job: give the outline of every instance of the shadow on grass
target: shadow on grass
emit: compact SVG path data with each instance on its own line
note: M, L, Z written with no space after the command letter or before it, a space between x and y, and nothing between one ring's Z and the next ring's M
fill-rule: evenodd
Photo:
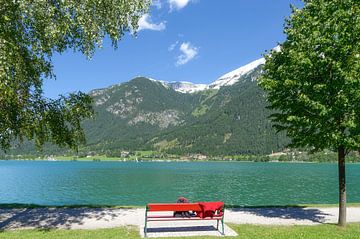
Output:
M230 210L236 212L242 212L264 217L269 218L289 219L302 220L308 220L317 223L324 223L327 216L332 215L324 212L316 208L309 208L304 206L296 205L276 206L278 205L272 206L260 206L252 207L248 206L230 205L225 206Z

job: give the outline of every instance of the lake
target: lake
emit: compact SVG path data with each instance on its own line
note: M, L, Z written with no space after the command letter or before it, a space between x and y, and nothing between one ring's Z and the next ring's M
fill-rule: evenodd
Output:
M233 205L249 205L253 206L266 205L304 204L327 203L338 203L337 164L268 163L218 162L93 162L57 161L53 162L43 161L0 161L0 203L17 203L47 205L93 204L108 205L144 205L150 202L176 202L178 196L184 196L193 201L207 201L220 200ZM347 189L349 202L360 202L360 164L347 164Z

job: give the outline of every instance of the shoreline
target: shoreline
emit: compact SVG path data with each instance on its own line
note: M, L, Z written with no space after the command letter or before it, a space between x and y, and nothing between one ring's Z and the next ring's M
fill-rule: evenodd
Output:
M90 204L84 204L62 205L44 205L34 204L12 203L0 203L0 209L39 209L43 208L50 209L78 209L82 208L93 209L144 209L146 205L112 205ZM300 204L278 205L239 205L225 204L226 209L250 209L273 208L280 208L284 209L299 208L337 208L339 204L335 204L329 203L330 204L323 203L318 204ZM360 208L360 202L348 202L346 207L351 207Z
M116 159L112 158L106 159L91 159L83 158L75 159L77 158L71 159L64 159L60 158L48 159L40 159L0 159L0 161L25 161L48 162L119 162L117 163L126 162L131 162L138 163L147 162L172 163L176 162L180 163L203 162L226 163L278 163L301 164L336 164L339 162L335 161L322 162L316 161L279 161L275 160L267 161L259 161L253 160L255 161L241 160L193 160L171 159L164 160L160 159L138 159L137 161L132 159ZM360 162L346 162L346 164L360 164Z

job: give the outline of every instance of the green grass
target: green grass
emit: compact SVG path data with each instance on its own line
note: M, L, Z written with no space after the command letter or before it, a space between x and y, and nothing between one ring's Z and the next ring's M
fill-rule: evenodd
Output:
M330 224L321 225L317 226L267 226L245 225L229 225L240 235L236 238L243 239L264 238L271 239L275 238L282 239L290 238L299 239L339 239L343 238L350 239L354 238L359 239L360 231L360 222L355 224L350 224L345 228L341 228L336 225Z
M271 239L333 239L360 239L360 223L354 223L349 225L345 228L341 228L335 225L329 224L314 226L266 226L244 225L239 225L229 224L239 235L236 237L230 237L237 239L258 239L262 238ZM45 239L49 238L56 239L140 239L139 230L135 227L121 227L121 228L90 230L46 230L42 229L36 230L24 230L6 231L0 232L0 239ZM203 237L194 237L178 238L181 239L185 239L190 238L194 239L209 238L219 238L217 237Z
M139 230L135 227L123 227L121 228L106 229L88 230L48 230L44 229L34 230L24 230L6 231L0 232L0 239L50 239L48 238L55 239L116 239L133 239L140 238L139 234Z
M198 117L202 116L202 115L206 114L207 110L208 112L209 106L205 105L201 105L195 109L192 113L193 116Z

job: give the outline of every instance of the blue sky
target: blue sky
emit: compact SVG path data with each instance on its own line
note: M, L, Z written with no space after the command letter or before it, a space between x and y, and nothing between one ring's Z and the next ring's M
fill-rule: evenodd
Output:
M54 57L53 61L56 80L45 80L44 85L45 96L53 98L60 94L65 94L75 91L82 91L87 92L93 89L100 88L127 81L139 75L167 81L189 81L195 83L210 83L226 73L261 57L264 52L274 47L285 39L283 32L284 18L290 15L290 4L301 5L300 0L277 0L273 1L265 0L156 0L153 5L148 15L142 17L138 34L136 38L128 34L120 41L118 49L114 50L111 46L108 39L105 39L103 48L96 51L95 55L89 60L81 54L70 51Z

